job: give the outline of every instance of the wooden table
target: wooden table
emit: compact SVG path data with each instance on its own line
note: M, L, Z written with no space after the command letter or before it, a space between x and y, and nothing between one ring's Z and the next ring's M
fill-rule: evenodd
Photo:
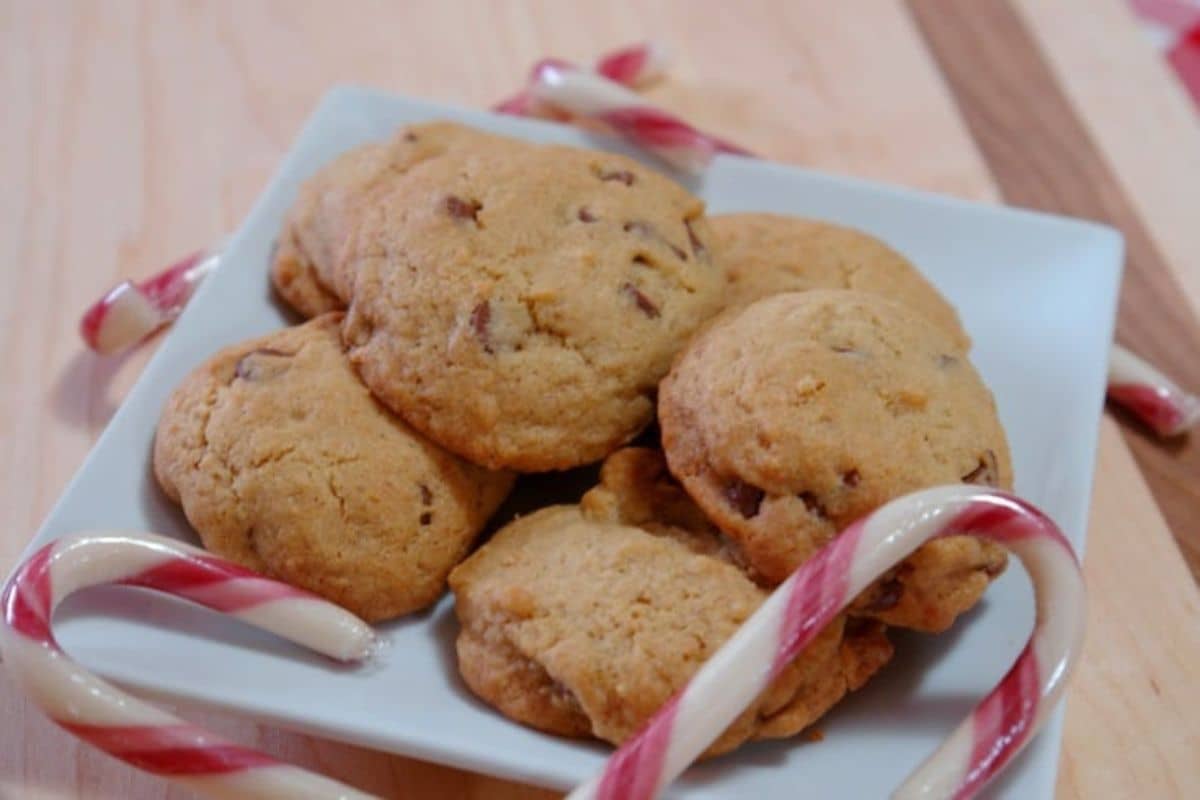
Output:
M1130 247L1119 335L1196 389L1200 387L1197 316L1200 305L1200 129L1194 109L1136 26L1123 0L961 0L770 1L747 3L497 3L213 2L44 2L4 0L0 4L1 179L0 258L8 290L0 294L0 353L4 364L0 436L0 571L7 571L145 363L150 347L126 359L102 360L83 351L74 331L77 315L102 289L215 239L239 223L324 90L336 82L354 82L471 106L484 106L514 89L533 60L549 53L586 58L612 46L654 35L669 42L677 56L671 82L653 91L657 101L772 158L987 201L1004 201L1107 220L1124 230ZM1109 418L1102 427L1087 557L1090 629L1086 654L1070 695L1058 795L1063 798L1200 796L1200 598L1193 574L1200 565L1200 446L1194 441L1164 446ZM0 797L151 798L184 795L72 741L27 704L0 670ZM220 714L192 716L239 740L387 796L534 798L542 791L269 728Z

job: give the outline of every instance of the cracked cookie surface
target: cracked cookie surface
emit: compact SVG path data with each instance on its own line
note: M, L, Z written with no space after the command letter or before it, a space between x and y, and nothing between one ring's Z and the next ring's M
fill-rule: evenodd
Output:
M181 506L207 549L248 567L322 595L372 622L410 612L432 603L443 591L446 577L511 487L513 476L470 465L429 442L372 399L344 356L339 336L340 314L335 313L220 351L190 374L170 397L158 425L153 461L155 476L167 495Z
M494 143L499 139L471 128L448 122L434 122L405 127L386 141L365 143L344 153L323 167L301 185L295 200L285 219L271 268L271 279L279 295L306 318L344 308L352 291L353 275L345 270L341 257L364 212L376 198L415 165L459 147L485 141Z
M346 255L356 284L343 333L355 365L376 396L437 442L477 463L526 471L561 469L598 460L637 434L652 418L656 385L689 335L718 308L724 277L709 256L709 233L701 201L670 180L622 156L569 148L511 142L502 149L472 146L418 165L366 215Z
M691 342L659 389L659 419L669 468L706 513L738 546L744 559L770 582L780 582L845 526L893 498L924 487L967 481L1010 489L1013 479L1008 447L992 396L966 357L947 334L914 311L868 293L831 289L775 295L720 319ZM1003 551L993 544L963 536L928 543L861 598L854 612L898 625L929 631L942 630L977 599L1006 563Z
M964 350L971 344L954 308L909 260L884 242L864 232L822 221L765 213L740 213L710 216L715 253L728 278L727 307L739 308L772 294L815 289L850 289L878 294L916 310L950 334Z
M453 572L450 579L462 628L457 643L460 671L471 690L511 718L551 733L579 737L592 736L617 744L630 737L722 645L765 598L767 594L724 557L707 524L666 472L659 453L632 447L613 454L605 463L601 485L589 492L582 505L549 507L511 523ZM836 618L712 746L707 755L725 752L750 739L789 737L810 725L850 690L858 688L890 658L892 651L881 624Z

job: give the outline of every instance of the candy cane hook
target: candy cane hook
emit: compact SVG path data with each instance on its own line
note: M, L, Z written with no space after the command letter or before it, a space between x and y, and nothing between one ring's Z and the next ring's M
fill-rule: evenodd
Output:
M375 639L370 627L350 613L314 595L267 578L182 543L156 535L113 533L71 535L46 545L24 561L0 593L0 648L7 670L42 710L67 731L135 767L175 780L209 796L280 800L295 798L370 798L367 794L218 737L124 693L71 660L54 639L51 622L55 606L78 589L105 584L143 587L171 594L224 613L342 662L368 658Z

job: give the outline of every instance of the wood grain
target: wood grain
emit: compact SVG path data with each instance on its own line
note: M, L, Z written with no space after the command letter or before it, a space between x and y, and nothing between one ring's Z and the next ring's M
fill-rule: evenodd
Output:
M970 4L948 4L930 0L911 0L911 8L1007 203L1106 222L1120 229L1126 238L1127 256L1116 338L1186 385L1200 387L1200 361L1193 357L1200 330L1180 283L1146 229L1139 213L1122 189L1080 118L1076 115L1019 14L1007 0L978 0ZM1200 574L1200 532L1192 524L1200 499L1200 448L1191 437L1165 444L1119 410L1113 409L1126 423L1126 438L1168 522L1196 574Z
M0 2L0 88L7 102L0 128L0 264L9 291L0 294L0 358L6 370L0 400L0 570L7 570L140 371L149 350L115 363L83 354L73 333L77 312L106 287L211 241L240 222L321 94L334 82L354 82L478 108L510 92L534 59L552 53L579 59L653 33L673 46L677 67L653 97L702 125L769 156L832 171L984 200L1000 198L984 157L901 0L853 0L840 4L755 0L732 7L720 2L498 3L220 2ZM1059 797L1135 795L1142 786L1196 795L1195 726L1184 713L1199 706L1189 671L1197 661L1195 588L1115 425L1103 426L1088 562L1092 629L1082 670L1070 695ZM188 795L81 746L50 724L17 693L0 668L0 797L176 798ZM547 798L540 790L286 732L219 713L186 714L236 739L390 797ZM1151 206L1165 219L1189 219L1194 209L1158 192L1170 162L1161 149L1138 153L1115 133L1124 117L1144 117L1143 95L1129 90L1120 96L1120 112L1088 121L1094 140L1119 175L1158 176L1124 183L1126 198L1145 219ZM1089 44L1099 53L1134 47L1113 0L1098 0L1104 11L1089 20ZM1172 275L1185 274L1175 254L1200 252L1200 229L1178 225L1163 252ZM1094 97L1080 56L1056 64L1067 90ZM1194 307L1200 300L1196 283L1179 279ZM1193 149L1200 141L1172 128ZM1154 86L1155 110L1167 90Z
M1193 678L1200 659L1200 593L1170 534L1162 524L1144 524L1159 517L1135 462L1121 442L1116 424L1107 419L1102 427L1098 471L1105 479L1097 483L1084 568L1089 594L1087 639L1070 694L1058 786L1058 798L1194 798L1200 788L1200 770L1195 755L1200 752L1200 689ZM1130 614L1131 606L1156 609L1152 614Z
M1200 240L1195 231L1195 210L1200 207L1200 148L1195 144L1200 134L1200 112L1159 51L1145 45L1145 36L1136 24L1131 7L1121 2L1089 4L1087 14L1079 14L1073 3L1017 0L1015 4L1053 72L1128 198L1135 198L1142 221L1183 287L1182 299L1190 304L1194 316L1200 316Z

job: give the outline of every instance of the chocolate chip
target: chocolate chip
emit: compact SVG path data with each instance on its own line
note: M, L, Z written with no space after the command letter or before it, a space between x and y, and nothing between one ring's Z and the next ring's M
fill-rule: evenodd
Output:
M724 488L724 495L729 504L743 517L748 519L756 516L759 512L761 504L765 494L763 490L737 478L728 481Z
M588 208L583 207L578 210L578 218L581 222L588 223L594 222L598 219L592 214Z
M959 359L948 354L940 354L938 358L938 368L945 369L955 366L959 363Z
M479 202L472 200L465 200L454 195L448 195L444 201L444 207L447 213L452 217L456 219L466 220L468 219L474 222L478 225L479 221L477 216L482 207Z
M841 345L833 345L829 348L835 352L841 354L849 354L859 356L864 356L865 354L858 350L852 347Z
M432 520L432 512L425 512L420 515L419 520L421 525L429 525Z
M622 291L626 294L632 297L638 309L643 312L646 316L652 319L660 317L660 310L656 304L636 287L631 283L626 282L622 287Z
M806 491L798 494L797 496L804 504L807 511L823 519L827 519L828 515L826 510L813 492Z
M877 593L867 609L868 611L877 612L890 610L898 605L904 593L904 585L896 577L879 583Z
M433 495L432 492L426 484L418 484L420 492L422 504L427 506L431 504L433 499Z
M845 621L843 630L845 638L853 638L867 634L877 629L878 625L875 621L868 618L855 616L850 616Z
M238 360L235 366L235 374L237 378L253 381L273 377L282 371L277 363L273 369L264 358L277 357L287 358L293 355L273 348L260 348L247 353Z
M489 302L485 300L476 305L473 309L470 316L470 326L480 341L485 352L493 353L490 338L490 326L491 314Z
M690 246L697 260L704 258L708 252L700 241L693 228L691 219L685 219L684 224L687 231Z
M853 468L842 474L841 479L843 484L850 487L856 487L860 483L861 477L859 471Z
M999 482L998 464L995 453L989 449L982 455L976 468L961 478L964 483L991 486L997 486Z
M418 139L417 135L411 131L405 131L403 135L404 141L409 142L416 142Z
M600 170L597 174L601 181L618 181L628 186L632 186L635 180L634 174L626 170Z

